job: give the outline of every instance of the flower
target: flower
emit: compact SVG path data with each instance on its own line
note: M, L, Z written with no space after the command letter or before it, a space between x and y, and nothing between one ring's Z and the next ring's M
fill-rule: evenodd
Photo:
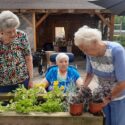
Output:
M63 91L64 90L64 86L61 86L60 89L61 90Z
M34 87L37 88L41 88L39 87L46 88L46 83L35 83Z
M59 83L57 79L56 81L54 81L53 85L56 86L58 86Z

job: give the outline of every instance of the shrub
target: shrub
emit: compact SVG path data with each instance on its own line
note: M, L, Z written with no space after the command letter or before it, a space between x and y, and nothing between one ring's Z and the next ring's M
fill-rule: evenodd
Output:
M113 38L113 40L118 42L123 46L125 46L125 35L114 35Z

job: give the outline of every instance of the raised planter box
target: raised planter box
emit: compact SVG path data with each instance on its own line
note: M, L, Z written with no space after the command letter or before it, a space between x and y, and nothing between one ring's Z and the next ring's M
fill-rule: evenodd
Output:
M14 94L10 93L0 93L0 100L2 101L9 100L13 98L14 98Z
M9 100L14 98L14 93L0 93L0 100L3 101ZM43 94L39 94L38 98L40 98L38 99L42 98Z
M63 113L65 112L53 113L40 113L36 112L38 113L33 112L29 114L20 114L13 112L6 112L4 113L0 113L0 125L103 125L103 117L94 116L92 115L87 113L83 113L83 115L81 116L72 116L67 112Z
M0 113L0 125L103 125L103 116L95 116L91 114L87 113L83 113L83 115L79 116L71 116L69 113L69 112L50 113L33 112L32 112L28 114L21 114L14 112L3 112L5 113ZM0 94L0 100L9 100L13 98L14 96L14 94L8 93L6 94ZM42 98L42 94L41 96L40 94L38 98Z

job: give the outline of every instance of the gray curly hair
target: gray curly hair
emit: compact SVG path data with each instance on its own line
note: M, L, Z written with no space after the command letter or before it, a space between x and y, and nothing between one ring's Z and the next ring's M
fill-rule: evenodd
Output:
M18 28L20 24L20 22L18 16L16 15L12 12L8 10L4 11L3 10L0 14L0 31L2 31L9 28Z
M101 32L97 29L95 28L91 28L85 25L84 26L78 29L78 30L74 35L74 42L76 46L78 46L83 43L84 44L88 45L89 44L93 42L94 41L101 42L102 36Z

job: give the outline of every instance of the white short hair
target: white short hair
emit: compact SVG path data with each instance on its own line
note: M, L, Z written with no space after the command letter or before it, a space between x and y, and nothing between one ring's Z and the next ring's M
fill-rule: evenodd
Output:
M4 11L3 10L0 14L0 31L2 31L9 28L18 28L20 24L20 22L18 16L16 15L12 12L8 10Z
M64 58L65 59L69 62L69 58L67 54L63 53L59 53L56 57L56 62L57 62Z
M78 46L83 43L84 44L89 44L95 41L100 42L101 42L102 38L102 34L101 33L98 29L92 28L89 27L85 25L85 26L82 27L78 29L79 30L75 33L74 38L74 42L76 46Z

